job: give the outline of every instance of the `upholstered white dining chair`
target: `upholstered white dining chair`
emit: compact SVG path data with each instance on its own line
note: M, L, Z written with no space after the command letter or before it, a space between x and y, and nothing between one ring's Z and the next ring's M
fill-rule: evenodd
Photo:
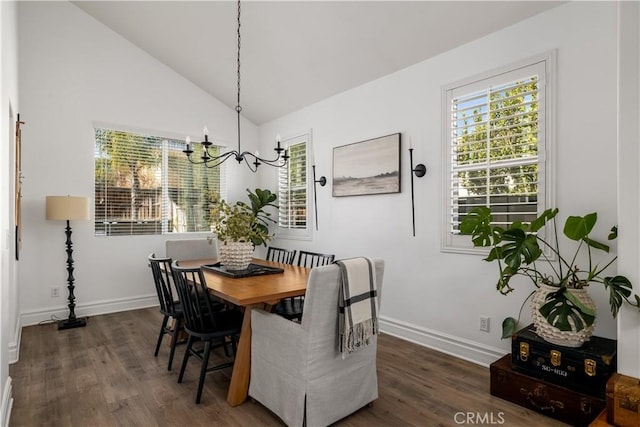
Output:
M338 298L342 272L337 264L312 268L308 281L301 323L292 322L278 315L258 309L252 311L252 341L249 395L274 413L290 426L325 426L345 417L378 398L376 363L377 335L372 337L369 344L343 358L338 349ZM379 304L384 270L384 260L375 259L378 299Z
M197 238L199 239L179 239L167 240L165 243L166 257L179 261L201 259L207 259L216 258L219 256L217 239Z

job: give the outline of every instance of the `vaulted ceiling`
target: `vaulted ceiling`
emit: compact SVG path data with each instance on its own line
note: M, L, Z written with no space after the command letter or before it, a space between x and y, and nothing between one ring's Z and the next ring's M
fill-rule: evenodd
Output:
M559 5L564 2L549 1L247 1L241 3L241 103L244 116L256 124L260 124L412 65ZM232 1L73 1L75 5L230 107L235 109L236 97L237 2Z

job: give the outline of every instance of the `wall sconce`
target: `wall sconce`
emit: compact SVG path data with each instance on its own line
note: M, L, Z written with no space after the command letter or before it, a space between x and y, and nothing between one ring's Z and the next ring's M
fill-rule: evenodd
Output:
M413 147L409 148L409 152L411 171L411 196L412 214L412 218L413 236L415 237L415 214L414 191L414 175L419 178L424 177L426 173L426 166L420 163L414 167L413 160Z
M316 179L316 166L312 165L313 174L314 186L314 200L315 220L316 232L318 229L318 216L317 203L316 188L316 184L318 183L323 187L326 185L327 181L325 176L322 176L318 179Z

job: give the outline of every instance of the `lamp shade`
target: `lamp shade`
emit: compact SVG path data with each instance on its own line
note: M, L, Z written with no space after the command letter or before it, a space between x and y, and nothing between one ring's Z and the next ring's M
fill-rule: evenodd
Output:
M89 197L59 196L46 196L46 220L90 220L90 212Z

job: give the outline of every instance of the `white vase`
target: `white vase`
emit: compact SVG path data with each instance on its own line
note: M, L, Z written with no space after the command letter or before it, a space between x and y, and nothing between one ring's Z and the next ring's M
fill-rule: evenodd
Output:
M539 312L539 308L546 303L546 296L550 293L558 291L559 288L542 284L534 294L532 301L532 316L537 334L546 341L558 345L569 347L580 347L584 342L588 341L593 334L595 327L595 322L590 326L579 331L576 330L573 320L569 318L569 322L572 327L572 331L563 331L548 323L547 319ZM596 306L586 289L567 289L575 296L586 306L590 308L595 312Z
M252 242L240 242L231 241L227 242L223 242L220 246L219 251L221 264L229 270L243 270L248 268L254 253L254 247Z

